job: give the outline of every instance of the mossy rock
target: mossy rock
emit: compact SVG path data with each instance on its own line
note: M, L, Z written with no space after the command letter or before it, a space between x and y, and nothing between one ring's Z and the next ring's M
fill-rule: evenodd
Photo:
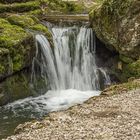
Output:
M31 89L29 85L30 79L30 77L22 72L20 74L14 75L11 77L10 77L4 81L5 82L0 83L0 86L2 90L0 93L1 97L0 101L0 105L3 105L9 103L7 102L11 102L15 100L20 99L33 95L32 89Z
M35 49L33 40L33 36L29 33L28 33L22 28L16 25L11 25L7 20L0 18L0 28L1 32L0 37L0 47L9 51L9 55L7 59L7 62L5 62L5 67L7 70L6 65L9 65L10 67L9 75L13 73L14 72L18 71L27 66L30 65L32 58L34 53L30 51L34 49ZM1 67L1 75L4 74L4 67L2 72L2 68ZM1 54L1 62L2 64L3 57Z
M42 18L43 14L42 10L40 9L35 9L37 10L33 10L25 13L28 15L33 15L33 16L38 18L38 19Z
M47 85L46 80L43 79L40 75L36 76L36 79L31 81L31 71L30 69L26 69L22 71L9 77L2 82L0 84L0 106L3 105L8 104L6 103L12 102L16 100L25 98L31 96L36 96L44 94L48 89Z
M90 13L90 20L93 28L97 36L111 51L115 51L118 52L120 60L122 61L123 65L122 70L122 74L120 74L120 79L123 81L130 77L136 77L138 78L140 74L139 68L138 61L140 54L140 5L140 1L138 0L109 0L103 0L99 5L95 6L91 12Z
M123 70L123 75L124 73L125 77L130 78L131 77L140 78L140 60L138 60L125 66Z
M31 30L31 32L35 31L36 32L41 32L41 33L46 35L51 42L52 40L52 36L47 27L40 23L39 19L38 19L35 17L34 16L25 14L23 15L19 14L21 15L17 14L13 14L11 15L6 19L10 22L10 23L14 25L21 26L21 27L26 29Z
M140 1L138 0L112 0L104 0L98 7L94 8L92 12L91 11L90 16L92 23L93 29L94 29L99 39L106 44L107 44L108 48L113 49L126 56L126 57L130 57L133 59L138 59L140 54L140 19L140 13L139 15L140 7Z
M11 24L23 27L23 28L27 28L31 26L33 26L37 23L30 17L32 16L25 15L15 14L11 14L7 19Z
M5 64L2 63L4 56L1 55L1 59L0 72L0 79L2 79L2 78L12 74L13 73L21 70L26 67L27 67L31 64L33 57L35 53L35 47L34 38L34 34L39 33L45 34L48 38L51 42L52 41L52 37L47 27L39 23L41 22L35 17L31 15L15 14L11 14L11 15L6 18L7 19L0 18L0 47L4 49L7 49L9 52L8 56L4 59L8 61L6 62L4 61Z
M33 11L31 10L39 9L40 8L40 4L38 0L36 1L32 1L20 3L6 4L0 4L0 13L11 12L9 13L18 12L24 12Z
M43 14L51 14L49 13L55 14L53 13L60 14L74 14L83 13L85 9L84 5L82 4L77 4L74 2L68 2L60 0L42 0L40 3L40 4L43 8L42 7Z
M0 13L4 13L6 12L11 13L15 13L19 12L20 13L27 12L31 12L36 10L40 12L42 13L40 14L45 14L57 12L57 14L60 13L64 14L69 13L75 13L73 14L79 13L83 13L84 9L84 5L80 4L77 4L69 2L63 2L60 0L34 0L36 1L30 0L22 0L21 2L18 0L13 0L10 2L9 2L10 0L5 1L5 5L3 0L2 1L0 4Z

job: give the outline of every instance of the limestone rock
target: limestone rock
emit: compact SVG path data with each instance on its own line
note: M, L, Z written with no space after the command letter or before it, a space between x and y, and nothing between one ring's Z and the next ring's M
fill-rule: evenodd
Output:
M114 49L122 55L133 58L134 59L138 59L140 55L140 1L138 0L106 0L103 2L98 7L97 5L91 13L90 12L90 16L92 23L93 29L94 29L99 39L105 43L110 49Z

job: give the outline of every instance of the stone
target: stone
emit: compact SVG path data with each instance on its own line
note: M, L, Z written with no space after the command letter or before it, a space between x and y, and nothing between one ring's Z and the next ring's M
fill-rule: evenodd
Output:
M27 32L22 28L16 25L13 25L11 24L6 20L2 18L0 18L0 27L1 31L0 38L0 46L1 50L0 61L0 76L1 74L0 79L7 76L12 74L23 69L31 64L31 61L34 55L34 53L33 49L35 50L32 33L31 34ZM32 49L32 53L31 51ZM4 58L5 56L5 60ZM7 51L4 51L5 50Z
M140 55L140 1L138 0L116 0L106 0L101 2L101 4L97 6L92 10L90 14L90 18L92 23L92 26L96 33L99 39L106 44L107 47L112 50L116 50L120 54L133 59L138 59Z

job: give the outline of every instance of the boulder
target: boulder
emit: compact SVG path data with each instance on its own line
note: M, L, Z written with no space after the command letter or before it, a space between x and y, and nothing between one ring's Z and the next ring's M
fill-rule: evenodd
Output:
M140 1L138 0L105 0L94 8L90 13L90 17L92 25L92 26L98 37L102 42L104 42L109 49L114 50L118 52L122 55L133 59L139 59L140 53Z
M0 18L0 33L1 31L0 38L0 79L2 79L16 72L21 70L26 67L30 65L33 55L33 49L35 50L33 39L33 36L22 28L18 26L10 24L8 21L2 18Z
M16 100L25 98L31 96L36 96L40 94L41 95L45 93L48 89L48 85L46 81L40 76L36 76L36 80L31 80L31 76L32 72L31 73L30 67L29 69L25 69L7 78L1 82L0 83L0 106L3 105L8 104L6 103L12 102Z

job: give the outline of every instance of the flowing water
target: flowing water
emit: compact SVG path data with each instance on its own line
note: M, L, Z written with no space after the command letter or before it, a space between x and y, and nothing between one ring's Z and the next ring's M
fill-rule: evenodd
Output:
M0 130L0 136L9 135L13 131L13 127L8 130L8 126L12 126L34 118L39 118L45 115L49 112L66 109L73 105L82 103L88 99L93 96L98 96L100 93L100 86L101 82L105 85L110 84L110 79L106 72L103 68L98 68L96 64L96 44L94 35L91 28L72 26L74 27L54 27L50 29L52 33L54 46L50 45L48 39L43 35L39 34L35 36L36 42L36 55L33 61L32 71L31 78L32 83L35 83L37 80L37 76L40 76L44 81L46 85L51 89L43 95L36 97L28 97L28 98L16 101L0 108L0 123L2 124ZM102 79L99 78L102 77Z

